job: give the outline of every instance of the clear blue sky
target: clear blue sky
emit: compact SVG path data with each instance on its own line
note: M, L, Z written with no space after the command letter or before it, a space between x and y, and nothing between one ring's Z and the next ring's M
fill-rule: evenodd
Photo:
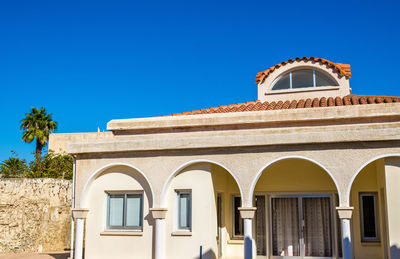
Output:
M44 106L60 124L57 132L88 132L106 128L106 123L111 119L155 116L258 99L255 81L256 73L284 60L298 56L311 56L327 58L332 61L351 64L353 76L349 82L355 94L400 95L399 72L400 48L400 1L297 1L159 1L86 1L0 0L0 79L2 124L0 128L0 160L8 158L11 150L17 151L21 157L31 160L34 145L22 143L19 122L32 107Z

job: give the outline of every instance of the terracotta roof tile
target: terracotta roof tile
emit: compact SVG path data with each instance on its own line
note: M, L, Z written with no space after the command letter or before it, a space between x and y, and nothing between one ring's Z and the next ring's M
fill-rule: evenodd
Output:
M304 108L305 102L302 98L301 100L299 100L297 104L297 108Z
M295 100L294 100L290 103L289 108L290 109L295 109L297 105L297 101Z
M255 101L215 107L174 114L165 116L190 115L219 113L241 112L248 111L260 111L271 110L292 109L311 108L324 107L361 105L400 102L400 97L390 96L376 96L354 95L348 95L343 97L325 97L303 100L305 99L297 100L291 100L267 102Z
M276 102L274 101L270 103L269 104L267 108L267 110L273 110L276 104Z
M282 101L278 101L278 102L274 108L274 110L282 109L283 105L283 102Z
M288 100L284 102L282 108L283 109L288 109L290 104L290 101Z
M353 96L349 99L351 99L351 103L354 105L358 105L359 104L358 99L356 96Z
M305 102L304 108L311 108L312 106L312 102L310 98L308 98Z
M344 98L343 96L343 104L347 106L347 105L351 105L351 102L349 96L345 96Z
M318 62L326 65L330 68L331 68L341 76L345 76L346 78L350 78L351 76L351 69L349 64L335 63L328 60L321 58L309 57L297 57L294 59L290 59L287 61L282 62L271 67L266 70L257 73L256 78L256 84L262 83L265 79L267 77L274 71L279 68L289 63L292 63L296 61L307 61Z
M328 106L335 106L335 102L333 98L334 97L329 97L327 101Z
M319 107L319 102L320 104L319 99L320 98L314 98L312 103L312 107Z

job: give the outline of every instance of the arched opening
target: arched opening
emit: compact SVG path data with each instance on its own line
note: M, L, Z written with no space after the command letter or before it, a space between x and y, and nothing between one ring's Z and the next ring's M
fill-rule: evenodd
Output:
M396 231L400 226L397 222L400 217L400 204L399 200L400 194L400 190L399 186L400 180L400 156L387 155L375 158L369 161L358 170L354 176L348 190L348 198L350 206L354 207L352 218L353 248L355 258L389 258L387 257L395 258L400 256L400 238L396 237Z
M130 258L134 257L148 259L152 259L152 238L153 220L149 214L149 209L152 205L152 201L153 197L151 187L143 173L129 165L119 164L114 164L106 167L94 173L87 183L82 194L81 206L85 206L89 211L86 220L85 243L85 258Z
M340 255L341 250L339 225L335 209L339 202L338 188L336 182L327 171L318 164L309 159L295 157L279 159L269 164L261 170L254 183L253 198L253 204L257 208L254 220L254 232L253 236L256 246L257 258L304 258L314 257L335 258Z
M285 73L277 78L273 84L271 90L278 90L293 89L315 87L338 86L338 84L334 78L326 73L317 69L313 68L303 67L298 68Z
M199 258L200 246L202 250L202 259L228 258L243 254L243 221L239 215L238 207L241 207L242 201L241 189L232 173L225 166L209 161L193 161L183 165L173 172L169 180L166 184L163 194L162 201L168 209L166 217L166 235L170 238L166 238L166 249L165 253L167 258Z

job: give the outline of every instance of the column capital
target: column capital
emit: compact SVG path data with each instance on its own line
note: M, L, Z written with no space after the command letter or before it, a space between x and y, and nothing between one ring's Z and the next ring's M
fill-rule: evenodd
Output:
M354 207L336 207L337 212L338 210L338 215L340 219L351 219L352 217L352 213L354 209Z
M154 219L164 219L166 218L167 208L151 208L149 209L151 214Z
M240 212L241 217L244 219L253 219L255 214L255 212L257 208L255 207L239 207L238 209Z
M87 215L89 211L89 209L83 208L76 208L72 209L72 215L74 219L86 219L87 217Z

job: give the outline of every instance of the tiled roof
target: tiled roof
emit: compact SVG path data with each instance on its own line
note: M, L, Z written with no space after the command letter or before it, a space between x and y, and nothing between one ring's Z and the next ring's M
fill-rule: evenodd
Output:
M328 60L321 58L310 57L310 58L305 57L299 58L301 57L297 57L294 59L289 59L288 61L284 61L280 63L275 65L264 71L258 72L256 76L256 84L263 82L265 78L269 76L272 72L281 67L289 63L292 63L296 61L309 61L318 62L322 64L324 64L331 68L335 71L341 76L345 76L346 78L350 78L351 76L351 72L350 65L348 64L334 63Z
M262 102L258 100L242 103L227 105L192 111L173 114L166 116L189 115L205 114L216 113L227 113L234 112L255 111L276 110L291 109L308 108L327 107L340 106L363 105L369 104L392 103L400 102L400 97L388 96L352 95L348 95L343 97L326 97L310 99L290 100L282 101Z

